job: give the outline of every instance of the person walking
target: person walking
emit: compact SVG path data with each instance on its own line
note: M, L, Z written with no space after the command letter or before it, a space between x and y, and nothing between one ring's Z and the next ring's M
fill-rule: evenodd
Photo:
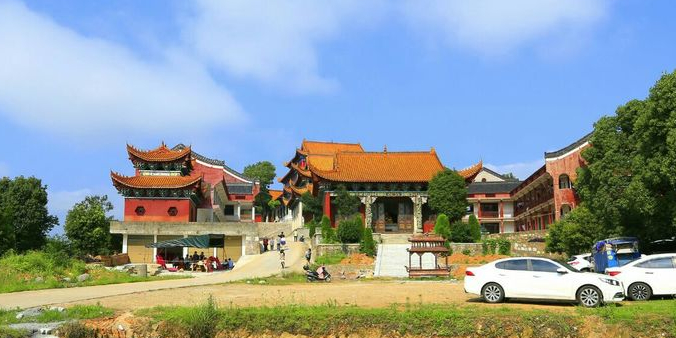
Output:
M285 253L284 249L281 249L280 252L280 260L281 268L284 269L285 267Z
M298 240L298 233L297 229L294 229L293 234L294 243L295 242L299 241Z
M281 242L281 238L279 236L276 240L276 245L277 251L280 251L281 250L280 246Z
M308 249L305 254L306 262L307 260L307 265L309 265L311 260L312 253L311 248L308 248Z

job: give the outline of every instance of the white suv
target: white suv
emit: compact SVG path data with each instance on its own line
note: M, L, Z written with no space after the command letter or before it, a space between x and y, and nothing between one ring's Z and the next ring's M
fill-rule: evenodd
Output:
M536 257L519 257L499 260L477 267L467 268L464 283L465 292L479 295L486 301L490 303L500 303L506 298L518 298L575 301L586 307L595 307L605 303L618 302L624 299L624 288L617 279L605 275L593 273L581 273L572 268L549 259Z
M654 295L676 295L676 253L665 254L649 255L620 267L607 268L606 273L622 281L626 289L627 297L633 300L645 300L649 299Z

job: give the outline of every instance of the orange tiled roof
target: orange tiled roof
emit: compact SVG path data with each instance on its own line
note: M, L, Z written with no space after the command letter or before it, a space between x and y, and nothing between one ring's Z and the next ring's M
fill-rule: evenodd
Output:
M482 159L481 161L474 165L464 169L458 170L458 173L466 179L473 177L479 173L483 167L482 163Z
M336 154L334 168L330 170L320 170L314 167L313 173L325 179L340 182L428 182L439 172L445 169L434 151L429 152L363 152L359 153L347 152Z
M203 176L190 177L192 176L124 176L114 172L111 172L111 176L114 186L118 184L134 188L183 188L191 186L201 181Z
M359 143L341 143L329 142L309 141L303 140L301 147L301 150L310 154L333 154L339 152L364 152L364 150Z
M276 200L280 198L283 194L284 193L280 190L269 190L269 194L271 195L271 199L274 200Z
M308 162L312 168L322 170L332 170L334 166L335 154L330 155L308 155Z
M149 162L159 162L174 161L190 155L191 153L191 147L187 146L180 150L172 150L166 146L166 145L163 141L158 148L150 150L142 150L138 149L131 145L127 144L127 150L130 156L133 156Z

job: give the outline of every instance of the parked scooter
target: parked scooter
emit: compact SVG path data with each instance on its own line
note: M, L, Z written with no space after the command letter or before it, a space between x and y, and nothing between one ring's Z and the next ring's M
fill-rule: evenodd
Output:
M322 272L323 277L320 277L318 272L316 271L312 271L307 264L303 268L306 272L307 281L310 282L317 281L321 281L330 282L331 280L331 275L328 271L323 265L319 268L322 269L323 274Z

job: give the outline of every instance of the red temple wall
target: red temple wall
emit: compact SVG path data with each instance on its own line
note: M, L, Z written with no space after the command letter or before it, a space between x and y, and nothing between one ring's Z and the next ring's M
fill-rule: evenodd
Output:
M124 221L163 222L188 222L196 220L196 208L190 199L149 199L125 198L124 217ZM167 210L171 207L177 207L177 216L170 216ZM144 215L136 215L136 208L140 206L144 207L145 211Z
M559 177L563 174L568 175L570 180L573 185L577 178L577 169L585 164L584 160L581 155L582 150L586 149L590 145L585 145L561 158L549 160L546 161L546 171L553 177L555 210L555 219L558 220L561 218L561 208L564 204L568 204L573 210L579 203L579 198L573 189L566 188L562 189L559 188Z

